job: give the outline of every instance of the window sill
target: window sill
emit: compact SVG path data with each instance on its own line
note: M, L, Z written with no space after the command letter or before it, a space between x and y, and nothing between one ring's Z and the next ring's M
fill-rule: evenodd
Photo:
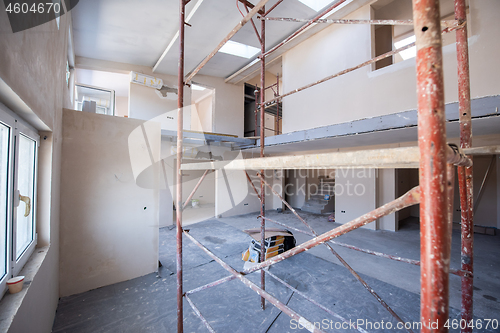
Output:
M0 332L7 332L12 324L14 318L22 304L34 278L42 264L49 250L49 245L44 247L36 248L35 250L19 274L25 276L23 288L21 291L15 294L10 294L8 290L0 302Z

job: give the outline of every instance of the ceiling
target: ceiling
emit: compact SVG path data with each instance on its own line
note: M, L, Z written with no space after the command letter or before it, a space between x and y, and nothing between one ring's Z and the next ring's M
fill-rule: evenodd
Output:
M72 11L74 35L75 55L83 57L151 67L158 73L177 75L178 51L178 0L150 0L146 1L128 0L86 0L80 2ZM185 70L186 74L193 70L219 43L238 23L242 17L237 7L237 0L191 0L186 7L186 17L190 26L185 27ZM219 77L227 77L251 62L257 57L249 59L219 52L199 73ZM266 26L266 50L277 44L305 23L297 23L267 21ZM290 17L310 19L318 13L298 0L286 0L273 11L271 17ZM261 48L252 26L249 22L231 40ZM266 4L267 9L279 0L271 0ZM367 2L367 0L350 0L350 2ZM246 13L243 5L239 4L241 12ZM261 23L254 18L257 27ZM250 0L255 4L258 0Z

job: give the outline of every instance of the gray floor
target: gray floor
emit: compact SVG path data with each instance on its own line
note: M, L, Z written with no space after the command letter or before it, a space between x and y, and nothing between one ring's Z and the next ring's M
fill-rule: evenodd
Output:
M176 288L175 267L175 231L163 227L160 231L160 259L163 264L158 276L154 274L61 299L52 332L176 332ZM348 320L356 321L360 319L374 323L391 322L395 326L396 322L390 315L332 255L322 245L271 267L272 272ZM265 311L260 310L258 296L239 281L233 281L192 295L192 300L217 332L297 332L296 325L270 304ZM380 296L407 322L417 322L419 317L419 267L369 255L336 246L338 251ZM500 319L500 237L475 234L475 284L474 307L477 318ZM213 219L188 226L192 235L237 270L242 270L241 254L248 246L250 238L239 230L258 226L254 213L238 217ZM418 220L409 219L397 233L383 231L357 230L338 238L343 242L379 251L419 260L419 243ZM185 238L184 243L184 289L188 290L228 275L226 271ZM273 295L312 322L322 323L327 332L340 331L332 329L339 320L326 313L268 277L266 281L267 289ZM450 294L450 318L459 318L460 298L460 278L451 275ZM185 332L203 332L207 331L188 305L184 304ZM339 224L327 222L325 216L300 213L319 233L328 230ZM290 213L269 212L268 216L300 228L300 222ZM459 268L459 232L454 229L451 267ZM295 233L298 243L308 240L308 236ZM259 274L253 274L248 277L256 283L259 279ZM366 329L370 332L387 332L382 329ZM500 330L483 330L473 332L500 332Z

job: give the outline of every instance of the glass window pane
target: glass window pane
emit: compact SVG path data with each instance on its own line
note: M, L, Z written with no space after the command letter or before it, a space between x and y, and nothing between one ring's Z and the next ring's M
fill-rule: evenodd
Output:
M0 225L0 280L7 272L7 265L8 261L7 254L7 230L8 222L7 220L8 216L7 212L8 206L7 194L8 188L8 173L10 128L1 123L0 124L0 220L3 222Z
M17 234L16 239L16 258L18 258L31 243L33 239L33 227L34 217L33 210L34 188L35 154L36 142L33 140L23 135L19 135L19 152L18 175L18 189L21 196L30 198L25 200L25 202L21 201L17 208L16 225ZM32 209L26 209L29 204Z

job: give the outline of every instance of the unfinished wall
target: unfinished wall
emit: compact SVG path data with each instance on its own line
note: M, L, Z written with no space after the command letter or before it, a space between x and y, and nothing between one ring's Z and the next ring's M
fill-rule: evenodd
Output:
M379 207L397 198L396 193L397 188L396 177L396 169L378 169L378 178L376 182L377 189L376 192L377 198L377 202L376 206ZM399 227L398 223L399 219L398 212L394 212L377 220L378 229L384 230L397 231Z
M202 85L215 89L214 99L215 99L213 119L213 132L217 133L237 135L239 137L244 137L244 86L225 83L223 78L212 77L201 75L196 75L193 79L193 83L199 83Z
M191 130L203 132L212 132L213 130L212 122L213 114L213 93L208 93L208 94L194 102L196 106L196 112L191 114Z
M13 332L51 332L54 317L59 295L59 215L61 147L61 124L63 107L71 107L70 93L65 81L65 74L68 46L68 32L71 21L71 13L61 16L59 30L54 20L22 32L12 33L3 1L0 5L0 81L0 101L22 117L37 129L50 132L41 132L42 140L40 149L39 170L44 177L49 177L38 183L38 212L37 217L40 245L45 246L50 245L44 254L44 258L34 267L30 262L24 267L33 271L31 284L25 286L26 292L10 299L16 299L16 305L6 303L5 299L1 301L2 313L1 330ZM6 307L16 316L7 318ZM47 133L48 139L43 141L44 133Z
M306 200L307 194L306 185L307 187L307 170L286 170L285 173L286 177L285 184L285 200L294 208L299 208L303 206Z
M376 170L367 168L365 169L357 169L348 168L344 169L337 169L335 173L335 213L336 222L343 224L348 222L376 208L377 201L376 178ZM378 229L377 225L377 221L368 224L363 227L374 230Z
M115 115L117 116L124 117L129 115L128 108L129 104L128 99L128 97L118 96L116 96L115 111Z
M158 236L159 194L157 189L144 189L136 185L129 156L128 137L131 132L143 123L143 121L68 110L64 110L63 119L63 137L61 183L61 213L60 290L61 296L71 295L144 275L156 271L158 262ZM148 138L160 140L160 127L158 123ZM160 154L159 145L151 145L151 154L158 160ZM159 184L159 169L152 173Z
M283 133L307 129L359 119L394 113L417 108L416 92L415 57L408 60L374 71L368 66L283 99L284 108ZM371 58L372 43L370 25L332 25L303 42L283 55L283 91L287 92L363 62ZM496 42L500 24L495 13L500 12L500 2L495 0L470 1L471 24L471 34L469 39L470 53L471 92L473 98L500 94L500 89L496 78L500 76L500 44ZM458 97L455 43L443 47L445 82L445 103L458 101ZM367 5L351 14L347 18L370 19L370 6ZM306 117L307 112L314 112L315 117Z

